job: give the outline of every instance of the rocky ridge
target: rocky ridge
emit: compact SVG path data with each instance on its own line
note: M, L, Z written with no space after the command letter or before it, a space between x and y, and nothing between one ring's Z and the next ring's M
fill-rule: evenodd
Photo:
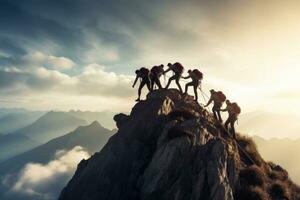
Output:
M90 159L81 161L75 174L71 180L61 193L59 200L121 200L165 200L200 200L263 199L299 199L300 190L289 178L287 172L279 166L272 163L265 162L258 153L253 142L246 137L238 136L238 142L234 141L221 125L189 95L182 95L176 90L157 90L147 95L147 99L136 104L129 115L119 114L114 117L119 130L108 142L100 152L93 155Z

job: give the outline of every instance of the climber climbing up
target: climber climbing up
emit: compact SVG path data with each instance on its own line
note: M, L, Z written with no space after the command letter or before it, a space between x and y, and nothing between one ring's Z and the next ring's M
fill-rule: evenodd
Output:
M193 86L195 97L196 102L198 100L198 96L197 89L200 84L201 84L201 80L203 79L203 74L197 69L193 69L195 70L188 70L188 74L190 75L181 78L186 79L191 78L192 80L192 81L186 84L185 87L185 94L187 93L188 89L188 87Z
M236 140L236 134L234 125L238 118L238 116L241 112L241 108L239 107L237 103L232 103L228 100L226 100L226 105L228 106L224 109L221 109L222 112L227 111L228 113L228 118L225 123L225 129L229 131L228 127L230 123L230 125L231 131L233 135L233 136Z
M168 64L167 66L169 67L165 72L164 70L164 74L170 71L173 71L174 73L174 75L170 77L167 84L165 88L168 89L169 86L174 79L178 87L180 92L182 93L182 89L179 82L180 79L184 69L183 65L178 62L177 62L173 64L169 63Z
M141 80L140 85L138 89L138 99L137 97L136 101L140 101L141 92L143 87L146 85L149 91L152 91L151 86L150 79L149 74L150 76L150 72L148 68L143 67L141 68L140 69L135 71L136 75L136 77L133 85L132 86L134 89L136 82L137 84L138 79L140 79Z
M209 100L205 106L205 107L209 106L213 101L214 104L212 110L215 118L221 123L223 122L220 112L223 104L226 99L226 96L222 93L224 92L218 91L216 91L212 89L210 90L211 96Z
M162 63L161 65L152 67L152 69L150 71L150 78L151 84L151 88L153 91L156 84L159 89L161 89L162 88L160 80L161 75L164 73L164 66Z

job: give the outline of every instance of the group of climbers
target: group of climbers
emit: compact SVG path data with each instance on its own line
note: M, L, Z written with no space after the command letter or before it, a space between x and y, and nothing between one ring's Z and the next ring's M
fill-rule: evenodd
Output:
M168 89L172 81L174 80L180 92L183 93L180 83L180 78L192 80L186 84L184 94L187 94L188 88L193 87L196 102L198 99L198 87L201 91L201 82L203 78L203 73L196 69L192 70L188 70L188 76L182 76L184 69L183 65L178 62L173 64L169 63L167 65L168 69L164 70L164 66L162 63L161 65L152 67L151 70L143 67L135 71L136 74L136 78L132 87L134 87L140 78L140 84L138 90L138 97L135 101L140 101L141 91L145 85L151 93L155 88L156 85L159 90L163 88L160 81L160 77L170 71L174 74L169 78L167 83L164 89ZM228 112L228 118L225 123L226 130L229 130L229 124L232 133L234 137L236 137L234 125L237 120L239 113L240 115L241 110L237 103L231 103L221 91L216 91L212 89L210 91L211 95L209 100L205 106L206 107L213 103L213 107L212 109L214 117L222 124L221 110L223 112ZM226 108L222 110L223 103L226 102Z
M227 99L225 93L224 95L222 91L216 91L212 89L210 91L211 95L209 100L205 106L203 107L206 107L213 103L213 106L212 111L215 118L221 123L223 122L220 111L221 112L228 112L228 117L225 123L225 126L226 130L229 130L229 124L230 126L231 132L233 133L233 137L236 138L235 129L234 125L238 118L238 116L241 112L241 108L239 107L237 103L233 102L235 103L229 102L231 101ZM223 103L226 102L226 108L224 109L222 109Z

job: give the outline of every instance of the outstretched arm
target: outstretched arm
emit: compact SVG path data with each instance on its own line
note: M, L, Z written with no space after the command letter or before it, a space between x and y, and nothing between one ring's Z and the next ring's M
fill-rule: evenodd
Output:
M189 75L185 77L183 76L180 78L186 79L191 78L191 76Z
M207 103L204 107L210 106L209 105L213 102L211 101L213 100L211 96L209 100Z
M132 86L134 88L135 85L139 77L138 76L137 74L134 82Z
M162 73L164 74L170 71L171 69L172 68L168 68L167 70Z
M228 107L224 108L226 109L221 109L219 110L223 112L228 111Z

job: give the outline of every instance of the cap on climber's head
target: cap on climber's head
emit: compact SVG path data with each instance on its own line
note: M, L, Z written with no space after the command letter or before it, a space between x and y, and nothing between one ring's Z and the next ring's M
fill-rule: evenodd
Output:
M189 68L188 73L191 73L193 71L190 69Z
M216 91L213 89L211 89L210 92L213 93Z
M135 73L138 74L139 72L139 70L135 70Z
M230 104L231 103L230 100L226 100L226 104Z
M173 65L170 63L168 63L167 66L169 66L169 67Z
M162 67L163 69L164 65L162 64L158 67Z

